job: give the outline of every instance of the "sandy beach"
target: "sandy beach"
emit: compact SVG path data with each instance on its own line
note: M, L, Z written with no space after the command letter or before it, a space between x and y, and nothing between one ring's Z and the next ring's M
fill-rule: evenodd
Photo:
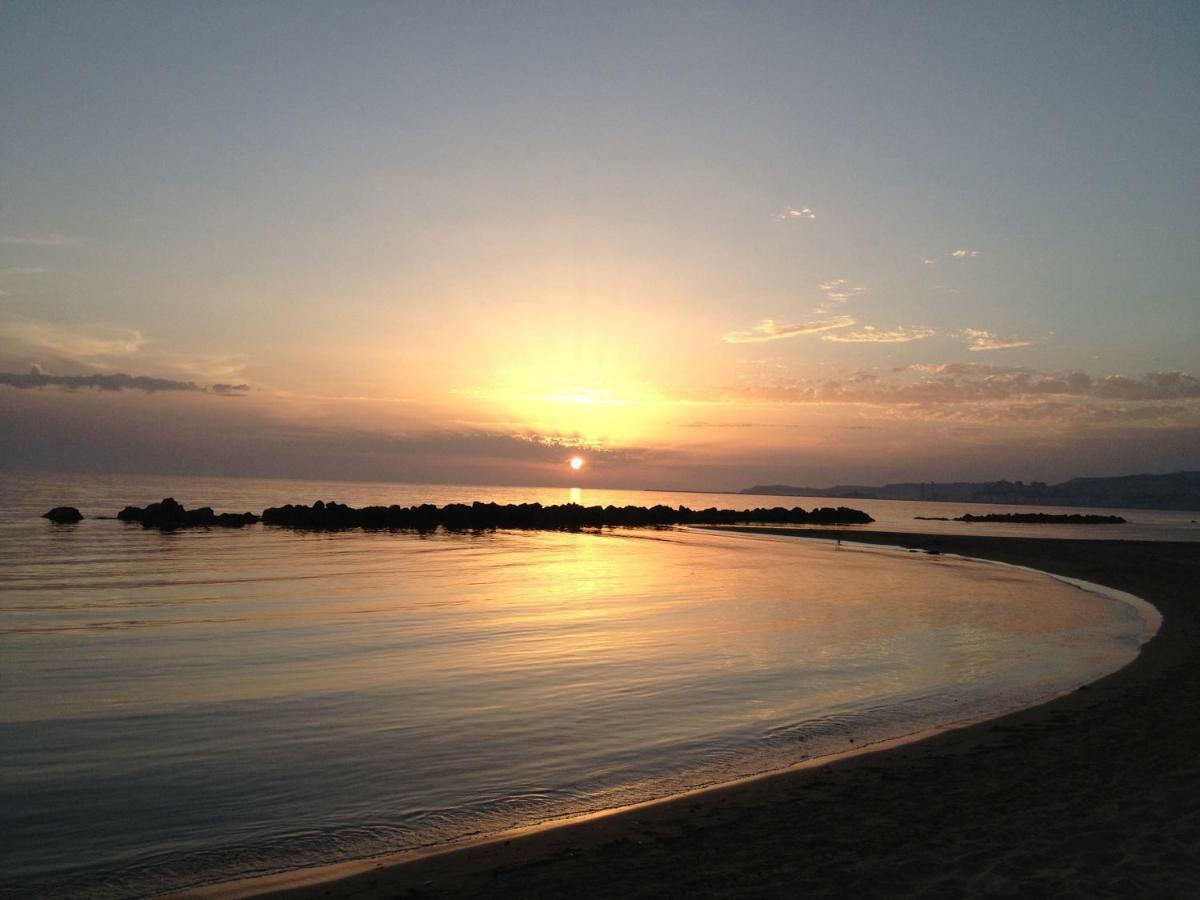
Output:
M846 531L846 540L914 547L1028 566L1130 592L1153 603L1163 613L1163 626L1134 662L1119 672L1037 707L912 742L591 819L402 862L383 860L207 889L203 896L269 895L281 898L512 897L710 897L879 896L1200 897L1200 667L1196 663L1200 618L1197 602L1200 556L1194 544L941 536Z

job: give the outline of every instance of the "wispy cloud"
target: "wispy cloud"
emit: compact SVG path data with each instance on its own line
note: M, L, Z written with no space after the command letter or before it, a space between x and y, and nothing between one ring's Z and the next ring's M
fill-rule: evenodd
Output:
M978 258L983 254L979 249L959 248L947 252L941 256L924 256L920 257L923 264L927 266L933 266L938 264L940 260L947 258L956 261L963 262Z
M78 243L80 239L60 234L34 234L10 235L0 235L0 245L17 246L42 247L64 246Z
M864 326L861 330L823 335L821 339L827 341L853 343L902 343L920 340L937 334L934 329L922 326L908 327L900 327L889 330L881 330L871 326Z
M975 352L1020 348L1030 346L1035 342L1033 340L1018 338L1001 338L990 332L978 329L967 328L962 330L962 335L968 339L968 350Z
M836 309L861 294L865 293L865 288L851 284L846 278L837 278L817 285L825 300L812 309L812 315L823 317L813 321L798 323L782 323L772 319L764 319L751 330L728 332L721 339L727 343L756 343L803 335L819 333L849 327L856 324L856 319L847 315L831 315Z
M766 319L749 331L734 331L723 335L722 340L728 343L754 343L770 341L823 332L849 327L857 323L851 316L840 316L826 320L803 323L781 323L771 319Z
M51 269L43 267L17 266L7 266L5 267L0 267L0 275L18 276L47 274L51 272Z
M84 325L72 326L21 318L0 320L0 339L8 339L25 345L33 349L47 351L72 359L86 359L129 355L137 352L146 341L140 331L96 325Z
M850 284L844 277L819 284L819 289L826 298L817 311L823 311L830 307L840 305L866 292L864 287Z
M954 363L920 363L909 366L908 371L917 372L925 375L949 377L978 377L999 375L1030 374L1035 371L1027 367L974 362L966 363L952 362ZM899 368L896 372L903 372Z
M774 216L774 220L778 222L785 222L808 221L815 220L816 216L812 209L806 207L801 208L790 208L778 213Z

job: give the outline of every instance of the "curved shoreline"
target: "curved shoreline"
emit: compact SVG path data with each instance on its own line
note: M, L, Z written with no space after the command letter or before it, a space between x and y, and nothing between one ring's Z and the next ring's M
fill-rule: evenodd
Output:
M1143 632L1139 642L1139 647L1154 637L1162 626L1162 615L1154 605L1132 593L1111 588L1105 585L1028 566L980 557L938 552L939 556L1015 569L1044 576L1132 607L1143 621ZM918 548L837 538L823 537L819 533L794 531L785 535L790 539L815 541L827 544L836 541L839 546L858 547L869 549L888 549L906 553L920 552ZM751 535L757 532L765 532L772 536L780 536L783 529L774 529L710 526L696 526L703 530L720 531L734 531Z
M532 893L612 896L611 869L636 870L638 878L619 887L621 893L647 895L685 890L705 895L727 879L755 884L754 892L765 896L795 885L764 876L763 863L804 851L794 828L779 829L775 823L796 818L796 797L782 809L778 797L845 782L842 814L814 818L808 806L800 824L828 833L856 813L879 818L879 785L865 791L854 783L865 779L917 785L929 779L913 766L931 761L950 744L957 763L989 752L997 734L1025 728L1062 732L1077 751L1081 747L1058 717L1129 681L1143 681L1141 669L1160 670L1164 653L1178 643L1176 629L1163 627L1132 662L1081 691L1045 699L1032 706L979 721L957 723L684 794L566 820L556 820L453 845L198 888L181 896L234 897L269 893L290 897L384 897L408 890L418 896L475 896L483 893L530 892L529 878L543 886ZM1065 580L1098 581L1079 577L1099 567L1106 586L1120 592L1127 586L1160 602L1160 589L1135 573L1104 572L1131 552L1121 541L1074 541L860 532L814 532L803 529L733 528L738 531L850 542L908 550L919 544L922 549L1029 568ZM922 788L910 787L908 799L927 806L930 791L945 792L941 773ZM1131 549L1186 558L1187 545L1139 543ZM975 789L986 789L998 777L990 767L975 780ZM1084 768L1109 768L1104 753ZM757 869L738 862L745 857L758 858ZM953 826L980 824L959 816ZM819 883L806 879L806 892L817 890ZM840 893L842 874L828 888ZM709 840L717 840L721 850L705 849ZM679 859L691 860L687 871L680 869ZM730 855L729 843L736 841L740 851ZM1177 624L1177 617L1164 615L1164 623Z

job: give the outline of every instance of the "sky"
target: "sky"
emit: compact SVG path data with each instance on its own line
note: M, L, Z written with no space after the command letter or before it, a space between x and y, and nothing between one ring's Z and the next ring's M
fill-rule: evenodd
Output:
M164 473L699 489L1002 478L1035 480L1200 468L1200 6L1189 3L543 3L63 2L0 0L0 470Z

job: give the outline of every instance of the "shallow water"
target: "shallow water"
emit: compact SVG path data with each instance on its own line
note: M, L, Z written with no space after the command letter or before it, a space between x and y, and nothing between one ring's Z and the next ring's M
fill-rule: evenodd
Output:
M319 497L361 503L472 500L563 502L563 490L223 481L178 479L24 480L0 488L0 888L4 895L136 896L201 883L406 849L674 793L940 724L1000 711L1075 687L1134 657L1143 622L1130 607L1035 574L962 560L682 530L463 535L307 534L263 527L161 534L111 520L56 527L35 517L53 504L72 501L91 516L173 493L186 504L240 510ZM689 498L689 506L738 505L739 497ZM582 497L583 502L660 502L639 494L634 499Z

